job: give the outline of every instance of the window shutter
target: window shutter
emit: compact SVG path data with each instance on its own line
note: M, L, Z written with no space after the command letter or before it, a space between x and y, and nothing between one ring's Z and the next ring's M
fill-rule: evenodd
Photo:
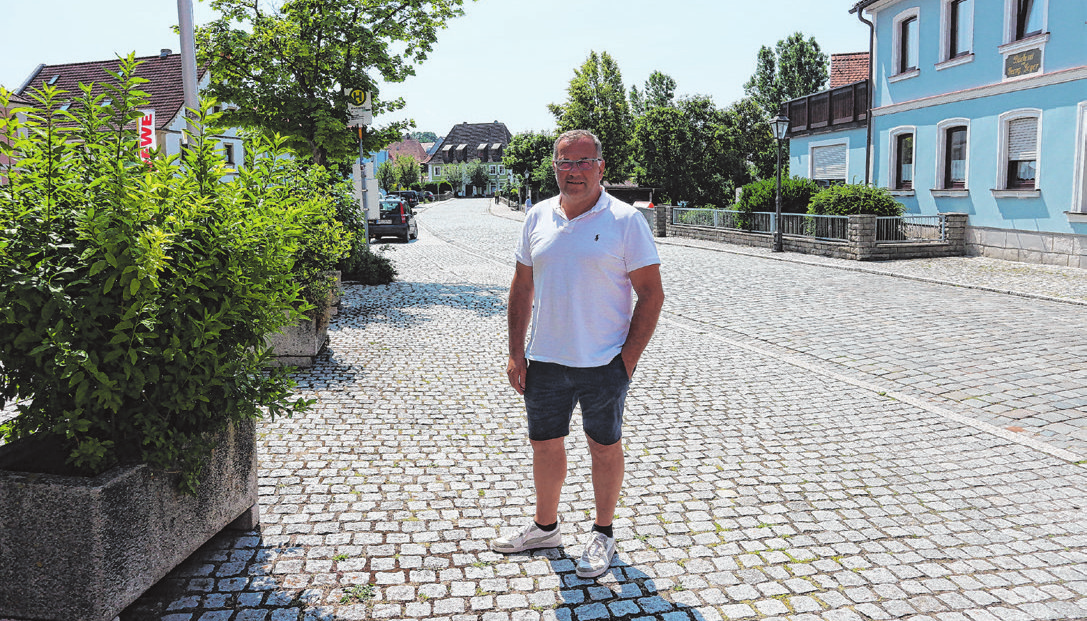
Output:
M1008 125L1009 140L1008 157L1009 161L1036 160L1037 118L1023 118L1010 121Z
M813 179L846 179L846 148L845 144L822 147L816 147L812 148L813 172Z

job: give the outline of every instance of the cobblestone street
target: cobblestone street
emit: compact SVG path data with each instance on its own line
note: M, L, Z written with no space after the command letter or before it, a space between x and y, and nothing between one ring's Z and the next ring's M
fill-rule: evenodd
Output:
M593 502L587 448L577 419L569 441L570 469L560 510L564 547L504 557L487 550L487 540L532 518L531 464L521 399L506 383L506 298L520 223L515 214L494 215L489 200L459 200L422 207L419 240L386 246L400 274L389 287L346 286L327 350L313 368L296 373L301 393L317 402L305 416L260 422L260 528L220 534L120 616L122 621L299 621L373 619L439 619L457 621L719 620L723 619L1007 621L1087 618L1087 272L1036 267L1046 278L1021 278L1013 265L958 259L899 266L768 255L760 251L671 239L660 239L666 310L631 384L624 430L628 472L615 524L619 551L610 571L595 581L574 575Z

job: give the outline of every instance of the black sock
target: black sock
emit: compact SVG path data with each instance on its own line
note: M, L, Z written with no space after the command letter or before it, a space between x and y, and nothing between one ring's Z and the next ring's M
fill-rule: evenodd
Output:
M558 522L557 521L549 525L542 525L537 522L535 522L536 527L545 532L550 532L554 531L557 527Z
M605 526L601 526L594 523L592 530L598 532L604 533L607 537L612 538L614 537L613 532L613 525Z

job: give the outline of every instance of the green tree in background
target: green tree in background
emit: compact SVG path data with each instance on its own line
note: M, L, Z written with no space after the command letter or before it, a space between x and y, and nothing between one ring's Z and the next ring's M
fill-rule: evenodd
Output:
M464 176L467 182L479 189L484 190L486 189L489 179L486 165L479 160L475 160L464 164Z
M346 128L347 110L353 88L373 92L374 115L403 108L403 100L383 101L378 97L377 82L399 83L415 73L414 65L424 61L448 21L463 14L463 0L285 0L275 9L254 0L209 0L220 17L197 30L198 62L209 70L211 81L205 95L236 105L224 114L222 124L284 135L290 150L320 166L352 159L359 150L358 135ZM363 132L363 150L371 153L399 139L409 122L402 122Z
M733 135L732 145L741 161L746 162L748 169L748 179L737 179L736 187L741 187L752 180L776 176L776 142L769 124L769 118L761 107L751 98L744 98L732 104L724 111ZM788 161L783 151L783 176L788 176Z
M425 132L415 131L408 134L413 138L417 140L422 143L433 142L437 142L438 138L434 132Z
M606 162L605 179L612 182L622 182L628 179L632 171L632 150L633 120L618 65L607 52L597 53L592 51L582 67L576 70L569 84L567 101L562 104L549 104L548 108L555 117L560 133L574 129L589 129L601 140Z
M659 107L668 107L674 105L675 92L677 84L673 78L659 71L653 71L644 85L644 90L640 92L636 86L632 86L630 94L630 105L632 114L636 117L642 117L650 110Z
M398 172L394 160L387 160L379 166L375 172L378 183L381 189L387 192L397 189L398 183Z
M526 183L536 196L552 196L559 193L551 164L553 157L553 146L555 135L548 132L524 132L513 136L504 153L503 165Z
M394 166L396 170L396 174L397 184L403 189L410 189L418 187L421 179L421 175L420 166L417 160L411 156L401 156L394 160Z
M802 33L797 32L778 42L773 50L763 45L758 52L755 74L744 84L745 93L750 97L771 117L777 116L783 103L821 90L828 80L828 58L813 37L805 40Z

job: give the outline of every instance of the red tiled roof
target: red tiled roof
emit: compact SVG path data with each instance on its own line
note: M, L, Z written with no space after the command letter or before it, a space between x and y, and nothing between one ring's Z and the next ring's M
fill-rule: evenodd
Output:
M428 156L426 151L418 140L414 138L408 138L403 141L389 144L386 148L389 154L390 159L395 159L406 156L412 156L417 162L422 163L427 160Z
M866 80L869 76L869 52L864 52L832 54L830 64L830 78L829 89Z
M148 93L150 101L147 107L155 109L156 129L162 129L179 113L184 101L181 54L171 54L136 58L140 62L134 75L150 80L138 88ZM26 98L29 92L39 89L55 77L53 85L68 93L68 97L74 98L82 95L78 84L95 84L91 94L97 95L105 91L101 83L115 80L105 70L118 72L120 63L118 59L113 60L51 65L44 66L27 82L27 86L18 93ZM198 81L203 74L204 70L198 70Z

